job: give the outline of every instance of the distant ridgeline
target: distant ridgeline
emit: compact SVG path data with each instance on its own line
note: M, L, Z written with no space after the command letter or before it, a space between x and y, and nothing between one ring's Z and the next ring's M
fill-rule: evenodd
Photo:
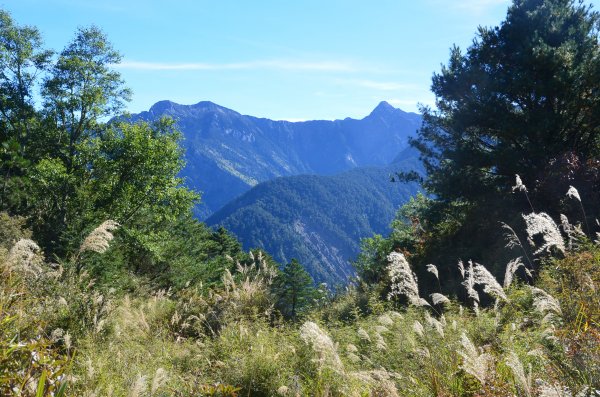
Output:
M155 120L163 116L169 116L176 120L179 128L183 133L187 164L182 174L186 179L189 187L202 192L202 203L195 213L201 219L205 219L230 201L259 183L278 177L303 174L331 175L358 167L389 165L407 145L407 137L414 134L421 122L420 116L397 109L382 101L371 114L361 120L347 118L343 120L294 122L272 120L243 115L210 102L200 102L194 105L181 105L168 101L161 101L152 106L148 112L143 112L132 116L132 120Z
M193 105L181 105L168 101L157 102L149 111L132 116L133 121L142 120L151 121L167 115L175 119L184 136L187 164L182 173L189 187L202 192L202 203L196 210L197 216L213 226L223 225L238 237L246 249L256 247L265 249L283 264L296 257L317 281L332 285L345 282L354 272L349 262L359 251L360 239L376 233L386 233L397 208L416 192L417 184L390 183L389 175L400 170L421 170L416 152L408 148L408 137L416 133L422 118L417 114L404 112L382 101L367 117L360 120L347 118L343 120L298 122L276 121L243 115L210 102L203 102Z

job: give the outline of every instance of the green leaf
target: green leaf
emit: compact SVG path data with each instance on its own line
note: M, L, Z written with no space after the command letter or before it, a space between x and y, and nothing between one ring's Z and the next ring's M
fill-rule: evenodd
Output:
M42 373L38 383L36 395L36 397L43 397L45 388L45 385L47 374L45 369Z

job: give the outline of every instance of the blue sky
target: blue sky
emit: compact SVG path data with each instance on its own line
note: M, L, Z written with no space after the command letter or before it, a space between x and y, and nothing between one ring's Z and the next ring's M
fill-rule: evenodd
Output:
M231 0L0 0L0 7L10 12L18 23L38 26L48 47L59 51L71 40L77 27L95 24L104 30L116 49L123 54L123 62L118 68L134 94L128 110L135 112L146 110L155 102L166 98L185 105L208 100L245 114L276 119L300 120L309 119L363 118L383 99L406 111L417 111L417 103L432 104L434 99L429 90L432 75L448 59L450 46L456 44L464 48L472 41L478 25L495 26L503 20L510 2L506 0L361 0L310 0L296 1L274 0L235 1ZM600 0L594 0L596 10Z

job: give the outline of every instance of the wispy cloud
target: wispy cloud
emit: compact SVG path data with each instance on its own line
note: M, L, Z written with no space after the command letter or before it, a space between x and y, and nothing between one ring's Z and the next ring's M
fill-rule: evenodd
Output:
M136 70L157 71L179 71L212 70L216 71L233 70L261 70L308 71L337 72L354 72L360 70L357 66L347 62L325 61L317 61L311 62L287 60L260 60L256 61L227 63L172 63L129 61L125 61L119 64L114 65L115 68L122 69Z

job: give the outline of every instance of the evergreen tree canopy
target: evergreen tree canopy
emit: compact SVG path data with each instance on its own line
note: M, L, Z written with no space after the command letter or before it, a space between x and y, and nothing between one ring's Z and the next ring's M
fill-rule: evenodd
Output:
M279 309L285 316L295 320L299 311L307 306L310 302L311 298L315 297L316 290L313 286L313 279L296 259L292 259L291 262L285 265L277 279L274 288L278 301L277 305Z
M488 28L480 27L476 38L465 54L457 47L452 48L449 63L433 76L432 90L436 96L436 110L424 108L424 124L412 144L420 150L427 172L426 186L441 202L462 201L478 202L499 192L509 191L518 173L526 185L532 187L549 177L548 166L561 161L565 156L583 164L595 160L600 153L600 79L599 14L581 3L570 0L515 0L500 27Z

